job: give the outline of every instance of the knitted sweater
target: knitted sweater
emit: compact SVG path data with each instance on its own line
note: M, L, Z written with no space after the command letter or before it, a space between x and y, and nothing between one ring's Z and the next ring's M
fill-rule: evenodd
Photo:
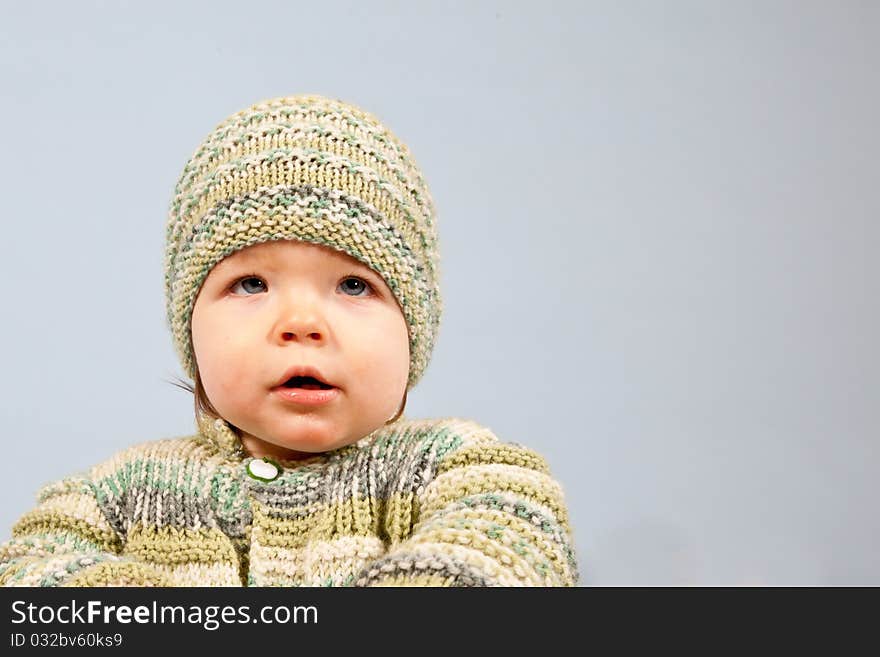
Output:
M265 482L248 473L252 457L242 453L240 441L224 421L198 417L196 434L142 443L122 451L86 472L45 485L38 493L38 504L14 525L11 539L0 545L0 585L19 586L576 586L578 573L563 492L541 455L521 445L501 442L487 427L459 418L408 420L403 418L350 445L298 461L280 461L280 475Z

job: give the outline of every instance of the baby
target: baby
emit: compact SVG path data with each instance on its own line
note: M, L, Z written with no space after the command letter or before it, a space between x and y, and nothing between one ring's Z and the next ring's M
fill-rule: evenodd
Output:
M227 118L210 133L183 169L172 200L166 234L165 279L167 317L177 355L194 385L196 432L132 446L86 471L42 487L37 505L14 525L11 539L0 546L0 584L14 586L575 586L579 576L563 492L541 455L519 444L502 442L486 427L462 418L409 420L403 416L408 392L422 377L437 338L441 312L438 242L433 201L411 153L375 116L344 102L311 94L266 100Z

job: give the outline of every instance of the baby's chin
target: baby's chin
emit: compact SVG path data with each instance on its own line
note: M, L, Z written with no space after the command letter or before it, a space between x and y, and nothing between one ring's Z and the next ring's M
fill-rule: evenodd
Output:
M274 455L287 460L299 460L312 457L322 453L342 448L357 441L358 437L352 438L332 427L326 426L304 424L303 426L284 427L265 431L246 436L243 441L250 452L258 452L264 455Z

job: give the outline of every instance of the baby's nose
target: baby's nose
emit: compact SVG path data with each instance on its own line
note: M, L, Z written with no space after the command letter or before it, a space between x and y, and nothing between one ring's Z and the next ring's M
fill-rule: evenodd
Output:
M299 339L320 341L324 339L323 334L319 331L284 331L282 334L282 339L286 341L296 340Z

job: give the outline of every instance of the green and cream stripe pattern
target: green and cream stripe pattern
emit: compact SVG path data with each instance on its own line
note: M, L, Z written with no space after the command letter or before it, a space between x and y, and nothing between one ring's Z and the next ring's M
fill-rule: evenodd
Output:
M294 462L282 462L279 477L263 482L246 474L251 457L241 454L237 437L224 421L199 415L196 434L144 443L123 451L86 472L43 486L38 495L38 504L15 524L12 537L0 546L0 583L9 586L575 586L579 578L563 491L540 454L518 444L501 442L488 428L461 418L405 420L383 427L351 445Z
M409 389L416 385L426 368L437 337L442 309L440 290L439 253L434 204L426 183L408 147L369 113L350 104L312 93L265 100L225 119L207 137L186 163L175 188L167 220L164 264L167 320L179 359L190 377L195 376L190 327L193 304L203 281L216 263L236 250L269 240L294 239L321 244L344 252L371 267L383 277L399 303L409 329L410 353Z

